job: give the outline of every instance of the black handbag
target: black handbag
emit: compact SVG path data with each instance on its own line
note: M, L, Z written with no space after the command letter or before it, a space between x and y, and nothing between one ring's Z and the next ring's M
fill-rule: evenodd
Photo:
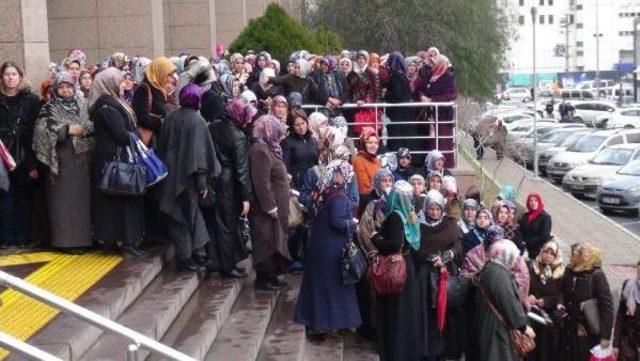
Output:
M368 264L364 253L360 248L353 240L353 234L351 231L349 226L347 224L347 242L343 250L342 263L343 285L352 285L357 283L366 275L368 268Z
M137 161L137 155L135 152L135 145L130 139L131 143L129 146L123 147L127 158L123 159L123 148L118 146L115 159L111 161L106 162L102 170L100 182L98 187L102 193L113 196L139 196L144 195L146 188L146 167Z

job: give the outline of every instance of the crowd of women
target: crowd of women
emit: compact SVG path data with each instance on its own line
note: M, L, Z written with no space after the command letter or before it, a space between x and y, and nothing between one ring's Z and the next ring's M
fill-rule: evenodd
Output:
M539 194L528 195L525 212L518 218L513 196L506 193L486 209L479 191L473 187L462 197L449 170L453 165L453 124L432 123L435 115L441 120L454 120L453 108L414 110L388 108L388 141L383 143L376 112L365 103L448 102L457 98L451 62L434 47L409 58L398 52L380 56L362 51L323 56L296 51L283 67L266 52L228 55L221 51L211 59L190 55L152 60L118 53L91 67L82 51L74 49L60 65L52 65L50 78L41 83L39 96L30 91L20 66L9 61L0 67L0 139L17 165L7 173L8 184L0 190L0 240L3 246L27 246L35 241L75 255L94 249L136 257L146 257L148 248L170 239L174 243L177 266L182 270L219 272L222 277L245 278L248 272L239 264L252 252L257 288L269 291L287 287L283 273L305 271L294 318L313 337L321 338L329 332L354 330L376 339L381 360L440 360L445 359L518 360L507 333L513 329L536 339L535 360L586 360L592 346L609 347L613 325L612 299L598 250L588 245L574 244L569 265L564 265L558 244L551 240L551 219ZM110 161L131 157L138 140L155 151L168 168L168 176L139 196L122 196L106 193L97 185ZM380 292L367 277L345 283L344 256L351 243L372 263L384 258L401 262L404 279L393 292ZM636 356L638 317L635 306L640 300L637 281L626 282L613 343L629 361ZM550 326L531 325L526 313L534 310L552 321ZM598 328L588 327L585 303L595 304ZM398 165L381 161L380 153L395 151ZM443 135L418 142L404 135ZM354 112L340 109L344 102L361 105ZM307 113L301 105L316 104L323 110ZM419 125L394 122L424 120ZM425 160L415 155L428 150Z

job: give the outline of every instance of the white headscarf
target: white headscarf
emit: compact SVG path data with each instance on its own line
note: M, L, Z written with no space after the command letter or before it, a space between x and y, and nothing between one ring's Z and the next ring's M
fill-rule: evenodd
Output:
M520 255L520 252L516 245L512 241L503 239L496 242L490 246L489 251L489 257L490 261L503 266L508 270L511 270L516 261Z
M305 78L308 76L311 67L309 62L307 60L303 59L299 59L296 61L296 65L300 68L300 74L297 75L301 78Z

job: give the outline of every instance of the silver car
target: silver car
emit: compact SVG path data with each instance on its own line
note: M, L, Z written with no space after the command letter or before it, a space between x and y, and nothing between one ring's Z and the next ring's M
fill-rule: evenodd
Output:
M601 210L606 213L613 211L637 212L640 204L640 160L631 162L616 172L616 174L603 180L598 188L596 199L598 205Z
M581 129L578 131L570 131L570 135L564 132L558 131L554 139L549 139L549 143L542 143L542 147L539 151L538 162L539 168L542 174L546 175L547 166L550 159L556 155L566 150L571 145L582 138L584 136L593 132L593 130Z
M538 127L538 132L537 151L539 155L546 150L558 144L568 136L580 129L584 130L585 128L584 124L570 123L551 123ZM516 140L512 144L514 160L529 166L533 164L534 142L533 132L531 131L527 136Z

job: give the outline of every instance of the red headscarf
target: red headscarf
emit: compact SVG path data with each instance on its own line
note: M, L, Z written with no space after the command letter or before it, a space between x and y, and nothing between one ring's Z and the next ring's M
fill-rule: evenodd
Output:
M544 204L543 202L540 194L536 192L531 192L527 197L526 205L528 213L528 216L527 221L529 224L533 222L539 215L544 209ZM530 200L531 198L535 198L538 202L538 207L535 211L530 208Z
M374 128L368 126L364 127L363 126L360 136L358 147L359 153L371 160L377 155L368 153L366 149L366 144L369 138L374 137L378 138L378 134Z

